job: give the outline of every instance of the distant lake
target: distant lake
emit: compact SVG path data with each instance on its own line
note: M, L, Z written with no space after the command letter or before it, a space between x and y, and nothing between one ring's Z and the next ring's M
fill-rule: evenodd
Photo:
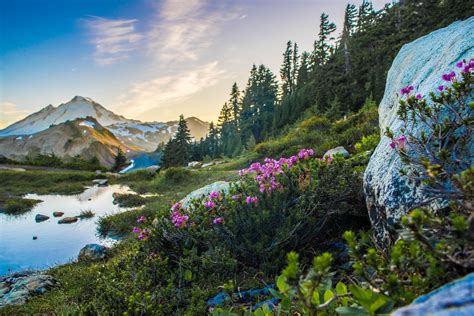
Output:
M45 269L54 265L66 263L76 258L81 248L89 243L96 243L106 245L111 245L115 241L110 238L100 238L97 234L97 222L99 217L128 210L113 204L113 194L131 192L127 186L117 185L112 185L105 187L89 187L83 193L75 195L46 195L28 194L24 198L43 200L28 213L18 216L7 215L0 212L0 274L28 269ZM58 220L65 217L77 216L84 210L90 210L96 215L92 218L86 219L79 219L76 223L68 224L58 224ZM36 223L35 218L36 214L41 214L51 217L44 222ZM62 217L52 217L55 211L65 212ZM37 236L37 240L33 240L33 236Z
M142 169L144 169L151 166L158 165L160 164L161 155L158 153L153 152L151 153L142 153L138 155L131 158L130 159L131 164L126 168L122 171L122 173L126 173L136 171Z

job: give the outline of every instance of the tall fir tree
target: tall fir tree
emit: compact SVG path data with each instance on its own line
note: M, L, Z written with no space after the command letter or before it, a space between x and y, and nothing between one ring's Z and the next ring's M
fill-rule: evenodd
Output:
M177 132L173 138L169 140L165 147L162 160L162 166L165 168L173 166L186 166L190 159L190 155L191 141L190 133L183 115L180 115L179 119L178 124Z
M314 44L313 59L313 67L324 65L328 60L331 53L332 53L333 47L330 42L335 39L331 35L336 29L336 25L332 22L329 21L329 17L326 13L322 13L320 19L320 23L318 37Z
M344 56L344 65L345 73L348 74L350 70L351 66L350 61L350 52L349 45L350 37L354 30L356 24L357 12L355 5L351 4L347 4L344 17L344 21L343 28L341 36L340 43L342 47Z
M282 85L281 84L282 97L285 97L291 94L293 89L293 77L292 79L293 71L292 63L293 51L292 42L288 40L285 51L283 54L283 62L280 70L280 74Z

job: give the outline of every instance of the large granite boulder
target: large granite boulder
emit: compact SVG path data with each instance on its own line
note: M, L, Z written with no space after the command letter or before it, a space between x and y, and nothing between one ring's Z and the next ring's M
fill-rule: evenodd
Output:
M228 193L230 187L230 183L225 181L218 181L200 188L190 193L184 198L180 201L181 204L184 209L188 208L191 204L191 202L195 199L199 199L208 195L213 191Z
M398 119L397 112L399 108L400 89L408 85L414 86L414 90L422 95L427 95L443 83L441 75L456 69L455 63L460 60L474 58L474 39L472 31L474 27L474 16L466 20L456 22L445 28L433 32L410 43L403 46L394 61L388 73L384 96L379 107L379 124L382 136L381 140L373 154L364 175L364 188L369 214L378 242L383 244L390 239L389 226L396 226L400 219L404 215L423 199L423 194L419 188L408 182L406 178L400 176L401 162L396 152L389 147L390 142L389 138L383 135L388 126L397 135L403 123ZM414 134L420 133L421 127L415 125Z
M34 272L20 272L1 278L0 279L0 308L7 305L22 305L28 300L30 296L42 294L55 285L55 280L50 276L42 273Z
M395 316L403 316L407 315L414 316L433 315L442 316L467 316L474 315L474 272L465 277L447 284L429 293L418 298L411 304L398 310L391 315Z

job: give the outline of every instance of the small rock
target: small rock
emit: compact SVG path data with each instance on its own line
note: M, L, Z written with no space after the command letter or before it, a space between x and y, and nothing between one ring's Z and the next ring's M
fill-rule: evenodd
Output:
M35 221L37 222L41 222L45 221L49 219L49 216L48 216L41 214L37 214L35 217Z
M326 152L323 157L325 158L329 156L329 157L333 157L336 155L341 155L345 158L348 158L350 155L348 151L343 147L342 146L338 146L338 147L331 149Z
M192 168L193 168L197 167L200 163L201 162L195 161L191 161L193 162L189 162L187 167Z
M56 217L62 217L64 214L64 212L63 212L55 211L57 212L53 212L53 216Z
M144 169L147 171L153 173L155 173L161 168L157 165L152 165Z
M92 181L95 185L96 183L99 187L108 186L108 179L95 179Z
M66 217L58 221L58 224L67 224L74 223L78 221L78 218L76 217Z
M95 261L103 259L107 256L108 248L102 245L94 244L87 244L87 245L83 247L80 251L78 258L80 260L91 261Z

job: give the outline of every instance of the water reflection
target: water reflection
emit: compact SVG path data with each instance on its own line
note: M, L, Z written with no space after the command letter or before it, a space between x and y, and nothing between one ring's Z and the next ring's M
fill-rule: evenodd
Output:
M101 239L96 232L98 218L105 215L124 211L125 209L113 204L113 193L133 193L127 186L113 185L106 187L89 187L83 193L76 195L46 195L28 194L24 198L37 199L42 201L35 206L31 212L18 216L11 216L0 213L0 276L10 271L17 271L27 269L43 269L58 264L64 263L76 258L79 251L85 244L94 243L109 245L115 241L111 239ZM57 224L60 218L75 216L86 210L92 211L96 216L89 219L83 219L71 224ZM36 213L50 216L48 220L39 223L35 222ZM64 216L56 218L52 216L55 211L64 212ZM33 236L37 236L37 240L33 240Z

